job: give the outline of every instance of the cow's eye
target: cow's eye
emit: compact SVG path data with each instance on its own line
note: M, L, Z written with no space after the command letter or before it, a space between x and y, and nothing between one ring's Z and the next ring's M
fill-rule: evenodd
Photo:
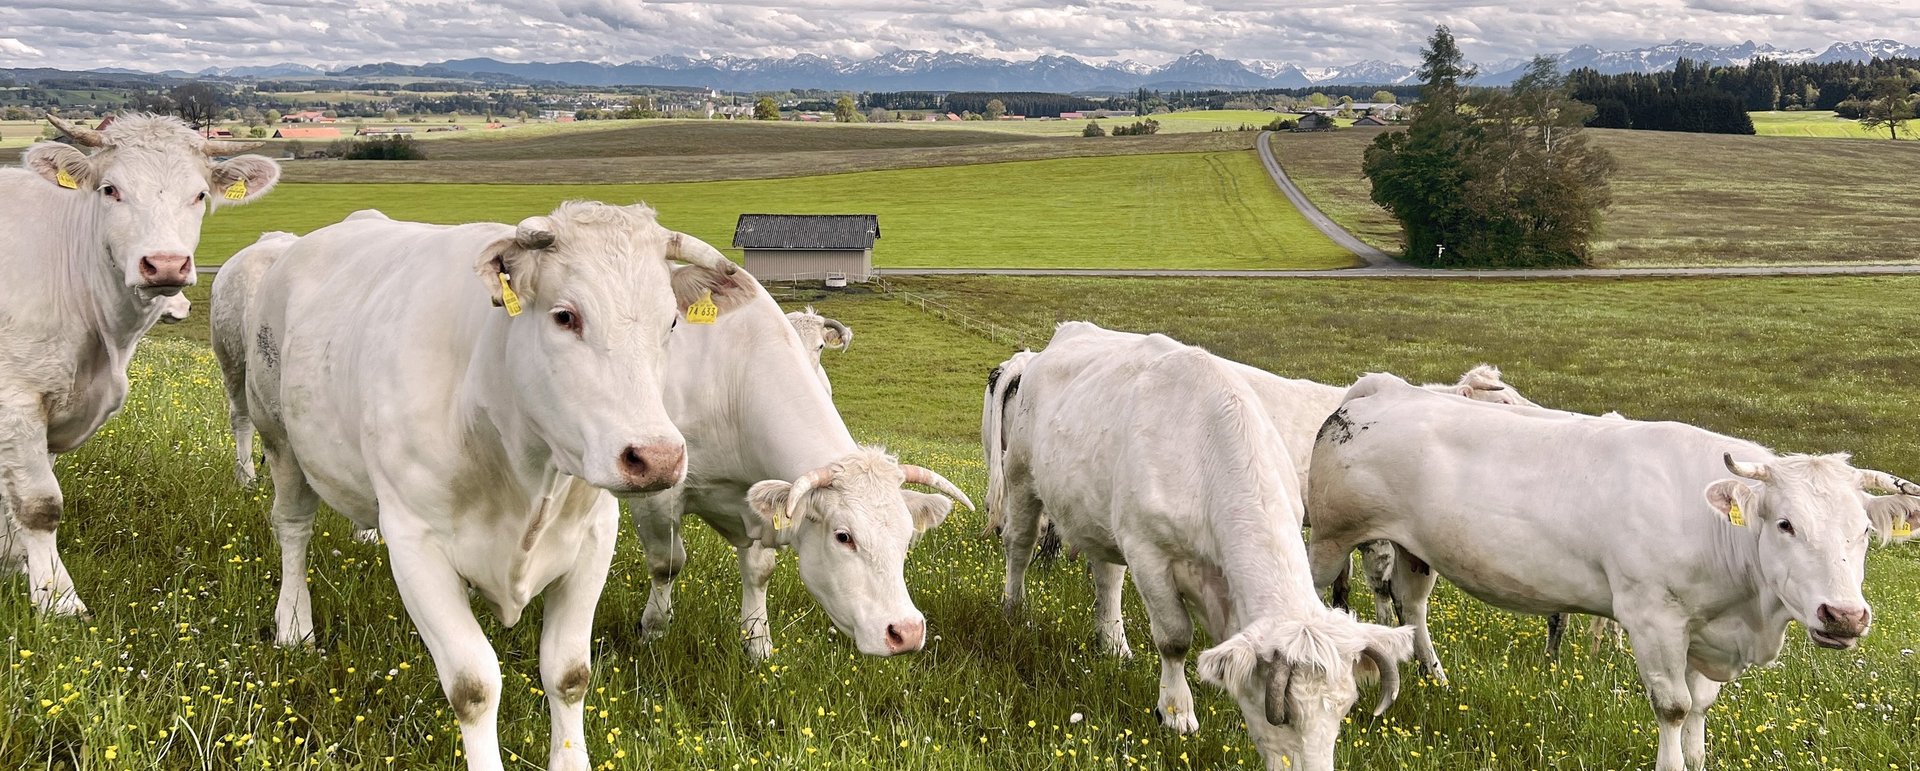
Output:
M842 529L835 532L834 536L837 543L850 549L855 548L855 541L852 535L846 530Z
M209 196L206 191L200 191L194 200L195 205L201 204L205 202Z
M579 335L581 329L580 320L578 314L570 310L562 308L553 311L551 316L555 324L562 328Z
M1795 528L1791 522L1785 519L1780 519L1777 524L1777 529L1782 533L1786 535L1791 536L1795 534Z
M110 184L106 184L99 187L99 192L103 195L117 201L121 199L121 195L116 186Z

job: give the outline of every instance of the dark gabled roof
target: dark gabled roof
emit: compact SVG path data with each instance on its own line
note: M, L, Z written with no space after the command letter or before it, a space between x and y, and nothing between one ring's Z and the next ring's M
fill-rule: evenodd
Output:
M881 236L875 214L831 215L741 214L737 224L732 246L739 248L774 249L868 249Z

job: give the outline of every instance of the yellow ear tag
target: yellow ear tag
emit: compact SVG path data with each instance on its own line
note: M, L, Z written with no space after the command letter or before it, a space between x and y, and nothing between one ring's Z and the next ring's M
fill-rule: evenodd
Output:
M774 526L775 530L783 530L789 528L792 524L792 518L787 515L783 510L775 512L774 521Z
M502 303L510 317L521 315L522 307L519 298L509 284L510 275L506 273L497 273L500 285Z
M66 169L62 168L57 170L56 177L57 184L61 187L69 189L78 189L78 182Z
M233 201L237 201L245 199L247 195L247 188L244 179L236 181L225 189L223 194L225 199Z
M688 321L693 324L710 325L716 322L719 310L716 304L712 300L710 290L705 293L701 299L695 302L688 307L685 314ZM777 523L776 527L781 527Z
M1746 525L1743 513L1737 502L1730 502L1730 507L1728 513L1729 520L1732 525L1741 527L1745 527Z
M1908 538L1912 536L1913 530L1911 522L1904 517L1894 520L1892 527L1892 537L1899 538Z

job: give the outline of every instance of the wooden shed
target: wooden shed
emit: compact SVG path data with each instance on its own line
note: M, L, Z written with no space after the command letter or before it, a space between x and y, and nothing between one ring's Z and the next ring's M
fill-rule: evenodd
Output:
M865 282L872 276L872 246L881 235L875 214L822 215L743 214L738 219L732 246L743 249L746 269L759 279L791 280L798 279L826 279L836 274L847 280Z

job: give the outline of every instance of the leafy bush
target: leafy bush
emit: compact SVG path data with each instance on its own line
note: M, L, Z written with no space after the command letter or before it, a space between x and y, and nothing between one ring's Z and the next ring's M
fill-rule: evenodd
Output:
M1097 137L1106 136L1106 130L1095 121L1089 121L1082 133L1082 137Z
M1297 127L1297 121L1284 117L1277 117L1265 126L1265 130L1272 131L1290 131Z
M1126 126L1117 126L1112 129L1112 136L1142 136L1156 134L1161 125L1156 121L1150 118L1143 121L1138 121Z

